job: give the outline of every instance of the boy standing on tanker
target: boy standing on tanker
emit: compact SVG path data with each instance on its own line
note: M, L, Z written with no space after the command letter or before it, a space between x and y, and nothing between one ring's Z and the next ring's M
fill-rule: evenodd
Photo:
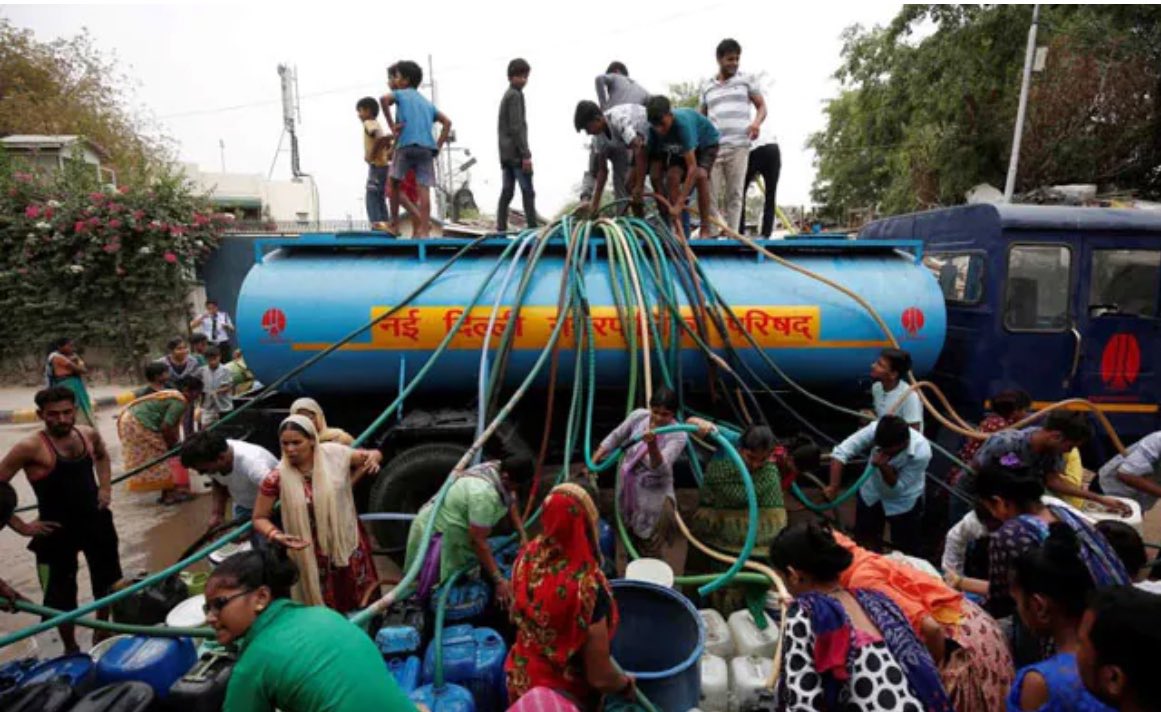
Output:
M685 208L685 202L695 185L698 192L698 208L701 221L700 237L709 237L709 218L711 211L709 176L718 154L720 135L709 119L693 109L683 108L673 109L668 98L659 95L650 98L646 107L647 119L651 127L649 140L650 174L653 188L669 201L669 215L678 220Z
M509 205L514 195L515 185L519 181L522 196L527 228L536 228L535 195L532 182L532 161L528 143L526 115L523 89L529 78L530 66L523 58L512 59L508 66L509 87L504 94L499 108L498 131L499 154L502 171L502 186L497 213L497 232L506 232L508 228Z
M368 165L365 198L367 216L373 230L381 230L387 228L388 212L386 202L386 194L390 157L390 146L391 138L384 130L378 119L380 109L378 103L371 97L363 97L356 104L357 115L361 123L363 131L364 160Z
M422 82L423 74L419 64L405 59L397 64L396 88L384 95L380 101L387 122L396 138L396 146L390 169L390 185L391 199L389 232L398 235L399 187L409 171L414 170L419 187L419 224L414 237L425 237L430 235L430 189L435 183L434 158L449 138L452 122L416 89ZM442 127L438 140L432 140L431 126L438 121ZM394 119L389 108L393 105L397 106Z

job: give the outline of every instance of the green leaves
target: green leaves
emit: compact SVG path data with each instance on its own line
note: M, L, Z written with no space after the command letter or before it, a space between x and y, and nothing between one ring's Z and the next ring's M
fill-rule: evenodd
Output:
M849 28L844 34L843 62L835 74L843 90L826 108L827 126L807 141L817 154L813 197L840 220L848 210L869 208L885 215L962 202L967 191L983 181L1001 187L1006 173L1031 10L1029 6L908 5L887 28ZM1038 44L1049 46L1047 68L1034 76L1020 164L1018 192L1056 183L1097 182L1102 190L1131 190L1147 197L1161 194L1161 75L1161 7L1043 6Z

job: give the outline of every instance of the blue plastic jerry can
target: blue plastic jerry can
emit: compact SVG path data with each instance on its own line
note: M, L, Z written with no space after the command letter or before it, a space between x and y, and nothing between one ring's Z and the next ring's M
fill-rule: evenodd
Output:
M445 620L451 623L459 623L471 620L482 615L491 599L491 588L489 584L477 578L471 578L459 581L449 593L445 610ZM433 614L436 609L442 588L431 597L431 607Z
M418 656L409 656L405 658L396 657L386 660L386 666L402 690L409 695L419 688L421 676L421 664Z
M411 701L425 706L431 712L476 712L476 706L472 695L466 688L450 683L445 683L445 685L437 690L433 685L425 685L410 694Z
M488 628L475 628L469 625L458 625L445 628L443 638L443 668L445 681L465 686L472 694L480 712L501 712L507 708L507 691L504 664L507 650L505 642L497 632ZM435 675L435 645L429 645L424 658L423 669L423 679L425 683L433 682Z

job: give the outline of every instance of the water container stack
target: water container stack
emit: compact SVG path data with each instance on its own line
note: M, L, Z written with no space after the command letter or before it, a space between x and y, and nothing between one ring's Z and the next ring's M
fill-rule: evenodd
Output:
M223 705L231 674L236 663L236 656L224 650L206 652L200 657L197 663L176 682L170 688L167 700L167 709L176 712L220 712Z
M766 628L761 630L749 610L738 611L730 615L728 621L716 610L706 609L699 611L706 633L705 653L701 660L701 696L698 709L707 712L746 712L759 704L759 695L764 689L771 670L772 660L778 641L778 627L769 617L765 617Z
M464 623L479 618L486 610L491 598L491 588L488 583L478 578L462 578L449 592L445 609L445 621L452 623ZM431 608L430 612L434 616L440 595L438 591L432 596L430 604Z
M170 688L197 663L196 647L189 638L155 638L143 636L133 636L115 643L97 662L97 678L100 684L105 685L126 681L141 682L150 685L158 701L167 698Z
M387 669L405 693L410 694L419 687L421 666L418 655L422 648L426 633L427 617L425 609L417 603L407 600L394 604L382 619L382 624L375 636L375 643L383 657Z
M501 712L507 708L507 691L505 674L503 667L507 651L505 642L497 632L488 628L477 628L470 625L447 626L442 633L444 681L464 686L474 698L478 712ZM423 664L423 681L431 684L435 678L435 644L428 645Z
M133 681L128 681L102 687L85 696L69 712L149 712L153 707L155 696L154 690L149 684Z

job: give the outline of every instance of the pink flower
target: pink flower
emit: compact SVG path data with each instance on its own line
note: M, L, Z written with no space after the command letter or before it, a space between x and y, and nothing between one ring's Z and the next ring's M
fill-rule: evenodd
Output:
M93 216L87 220L88 225L92 227L96 227L100 225L101 222L99 217Z
M116 241L105 244L102 249L106 252L110 254L115 253L120 250L120 246Z
M170 226L170 232L171 236L176 238L181 237L184 233L183 229L179 226Z
M52 220L54 213L53 208L50 206L45 207L43 212L43 216L45 220Z
M77 221L74 226L74 231L77 233L83 233L87 231L88 225L86 221L82 220L83 221Z
M204 215L200 213L195 213L193 218L195 226L201 226L205 225L211 221Z
M29 205L26 209L24 214L26 218L31 219L36 219L40 217L42 213L40 206L36 205Z
M93 203L97 204L101 203L105 197L103 193L97 192L93 192L88 195L90 199Z
M129 188L126 186L122 186L118 188L118 193L122 194L120 195L125 195L129 193Z
M107 209L111 212L115 213L120 211L125 207L121 204L116 202L112 202L107 205Z
M26 183L31 182L33 178L32 174L24 172L16 172L12 175L16 181Z
M176 264L178 260L177 255L170 251L164 253L163 257L165 261L171 264Z
M121 220L114 218L108 221L107 226L110 229L114 230L119 229L122 225Z
M133 211L132 216L134 220L142 220L145 215L145 211L139 209Z

